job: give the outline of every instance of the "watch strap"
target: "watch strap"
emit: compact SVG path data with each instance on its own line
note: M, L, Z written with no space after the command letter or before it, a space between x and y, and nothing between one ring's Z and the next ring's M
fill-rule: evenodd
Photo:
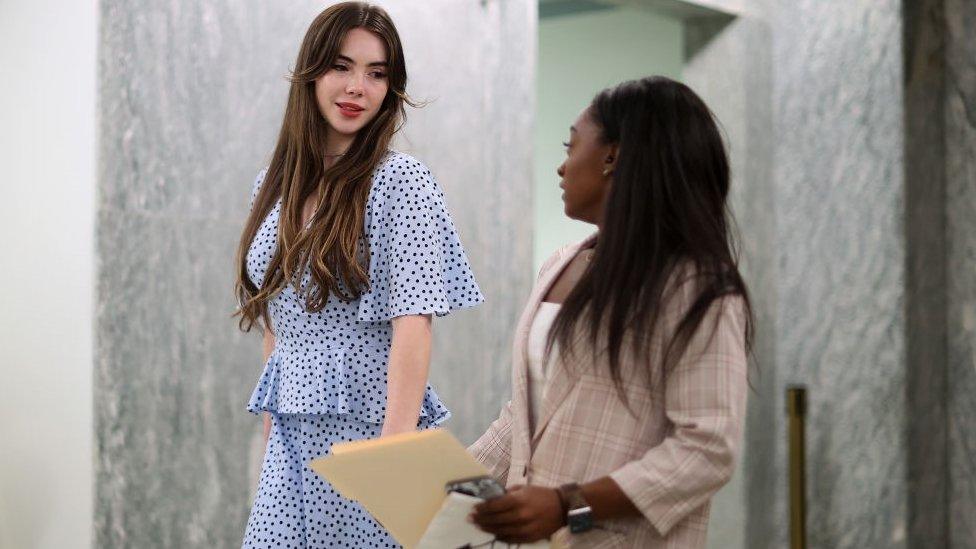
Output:
M588 504L583 496L581 488L578 483L568 483L559 487L560 498L563 504L563 510L565 514L572 510L581 508L588 507Z

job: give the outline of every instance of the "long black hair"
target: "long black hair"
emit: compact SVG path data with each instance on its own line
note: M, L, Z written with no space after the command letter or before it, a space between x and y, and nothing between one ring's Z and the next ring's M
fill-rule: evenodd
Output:
M739 271L727 204L731 174L725 146L712 112L690 88L668 78L657 76L626 82L598 93L586 112L600 129L603 143L617 145L617 158L594 253L584 274L565 300L548 335L548 350L557 342L563 359L575 356L574 335L580 327L589 338L592 350L605 350L613 380L622 393L620 359L624 342L630 340L637 357L648 358L654 333L660 326L661 313L674 288L692 282L696 295L672 334L666 334L661 363L650 366L666 373L680 360L713 303L729 296L741 296L746 313L745 338L746 350L752 347L754 320L747 289Z

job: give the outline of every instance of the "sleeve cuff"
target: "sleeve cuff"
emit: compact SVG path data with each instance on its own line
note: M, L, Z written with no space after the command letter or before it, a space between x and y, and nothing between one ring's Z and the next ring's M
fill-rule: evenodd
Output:
M665 485L649 486L646 479L647 475L639 461L632 461L608 475L618 485L626 496L652 525L662 537L667 535L674 525L690 511L679 500L670 501L666 500Z

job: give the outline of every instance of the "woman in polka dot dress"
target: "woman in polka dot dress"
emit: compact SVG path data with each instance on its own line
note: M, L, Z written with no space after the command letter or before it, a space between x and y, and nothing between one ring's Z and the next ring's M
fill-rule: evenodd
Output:
M387 149L403 118L406 81L404 57L397 32L385 11L362 3L348 2L327 8L311 24L298 55L280 135L270 165L258 175L251 194L251 212L241 237L238 289L242 329L264 328L266 365L248 405L249 412L264 413L267 448L257 492L243 542L243 547L397 547L394 539L357 504L344 499L306 466L310 460L329 453L332 443L388 435L439 425L450 415L427 381L431 339L431 315L446 315L453 309L475 305L483 300L434 177L424 165L412 157Z

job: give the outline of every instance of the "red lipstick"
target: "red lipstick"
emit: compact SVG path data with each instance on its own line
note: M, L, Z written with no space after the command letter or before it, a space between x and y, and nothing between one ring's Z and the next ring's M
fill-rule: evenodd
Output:
M365 109L361 106L354 103L345 102L335 103L339 108L339 113L346 117L353 118L358 117Z

